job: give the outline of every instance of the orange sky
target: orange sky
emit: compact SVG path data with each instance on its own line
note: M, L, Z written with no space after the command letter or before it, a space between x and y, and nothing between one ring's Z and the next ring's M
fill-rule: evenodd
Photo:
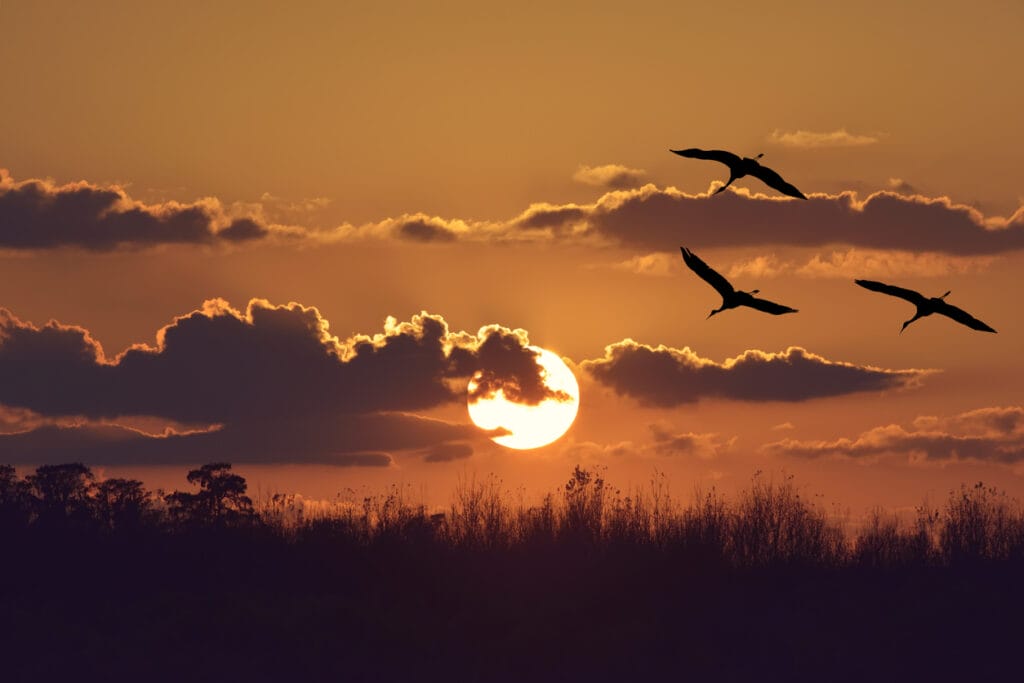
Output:
M529 340L571 360L583 394L578 422L564 439L539 451L511 452L473 434L472 457L427 464L422 448L363 445L391 457L389 467L305 465L301 456L224 454L261 486L328 498L344 488L406 482L442 502L458 475L494 472L537 493L558 484L576 462L605 465L621 485L644 483L657 467L683 496L696 481L735 491L757 470L794 472L809 488L860 513L870 505L911 506L978 478L1024 496L1022 319L1016 298L1024 246L1018 41L1024 12L1017 3L847 3L840 11L809 2L756 8L677 3L574 3L515 5L391 3L355 8L330 2L102 3L8 2L0 3L0 128L0 306L10 312L0 337L0 455L22 448L47 424L134 424L149 398L125 389L100 409L89 368L79 388L34 329L52 319L88 330L111 361L131 344L157 345L156 331L219 297L242 314L252 298L315 306L338 340L382 333L387 315L405 322L424 310L473 335L487 324L528 331ZM587 370L621 340L691 352L719 364L753 349L775 354L798 346L825 364L852 363L857 382L829 374L813 397L800 395L810 376L784 359L770 382L728 370L670 405L656 406ZM721 148L762 159L811 197L790 203L749 177L712 199L703 193L728 176L724 166L668 154L681 147ZM982 335L935 315L897 334L912 305L855 287L858 276L942 294L1000 331ZM780 319L743 309L704 319L721 301L679 258L678 246L687 245L736 284L801 310ZM462 403L428 399L410 408L395 395L374 406L466 425ZM185 466L152 468L142 456L125 469L167 487L183 486ZM286 374L308 341L301 330L275 347L289 392L304 390ZM322 395L328 414L339 391L374 393L346 376ZM240 323L231 343L261 345L262 327ZM180 421L186 409L159 401L157 421ZM36 366L13 351L11 330L21 330ZM60 328L68 350L85 348L73 328ZM77 432L47 453L75 453ZM881 371L927 370L894 382ZM382 377L408 372L381 360ZM334 453L326 426L317 446Z

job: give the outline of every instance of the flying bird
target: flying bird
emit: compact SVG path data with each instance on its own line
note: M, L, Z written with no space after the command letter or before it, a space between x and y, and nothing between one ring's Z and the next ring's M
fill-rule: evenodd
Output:
M730 177L727 183L712 194L717 194L723 191L736 180L745 176L750 175L759 179L767 185L786 195L806 200L808 198L794 186L786 181L775 171L760 164L757 160L765 155L759 153L756 158L742 158L735 154L720 150L705 150L694 148L669 151L684 157L717 161L727 165L730 171Z
M689 268L719 292L723 300L722 306L710 312L708 318L725 310L742 306L746 306L775 315L797 312L797 309L754 297L760 291L755 289L750 292L738 291L730 284L726 278L710 267L702 260L685 247L680 247L684 261Z
M917 311L912 318L903 323L900 333L910 324L920 318L937 313L948 317L966 326L975 330L995 333L995 330L983 322L975 318L963 310L943 301L952 291L948 291L940 297L927 298L915 291L875 281L856 279L855 283L869 290L883 293L904 299L916 305Z

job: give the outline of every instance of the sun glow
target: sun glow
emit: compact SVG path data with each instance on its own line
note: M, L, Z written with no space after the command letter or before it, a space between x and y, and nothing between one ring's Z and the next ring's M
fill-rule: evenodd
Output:
M467 402L469 416L477 426L487 430L501 429L507 432L491 438L497 443L515 449L533 449L552 443L566 433L576 417L579 406L579 386L573 373L557 354L538 347L529 347L537 353L537 362L541 367L545 385L552 390L565 392L571 399L562 401L548 398L535 405L528 405L507 400L503 390L498 389L492 397ZM475 389L477 381L476 376L469 383L470 396Z

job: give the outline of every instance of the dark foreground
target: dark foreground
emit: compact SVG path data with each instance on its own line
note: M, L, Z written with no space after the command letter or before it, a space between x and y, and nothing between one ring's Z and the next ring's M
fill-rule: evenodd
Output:
M256 515L197 513L188 518L164 513L111 527L92 517L8 516L0 553L0 681L249 681L280 680L395 681L1014 680L1019 674L1024 599L1022 550L1010 542L1020 530L1004 504L979 488L963 490L960 501L982 501L970 518L956 517L956 497L923 528L870 527L853 540L844 539L787 487L755 487L735 505L706 500L651 522L633 499L628 510L595 496L597 481L576 474L558 505L473 517L472 506L488 500L485 488L463 490L444 518L407 506L367 501L361 514L282 525Z

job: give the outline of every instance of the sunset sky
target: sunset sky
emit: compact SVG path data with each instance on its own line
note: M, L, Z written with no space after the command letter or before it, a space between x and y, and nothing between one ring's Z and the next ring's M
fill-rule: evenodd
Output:
M677 2L612 3L64 2L0 1L0 461L22 466L81 460L105 476L136 476L155 487L182 488L188 466L230 460L255 489L330 498L342 491L408 485L431 504L444 504L459 477L495 475L532 497L554 489L575 465L602 466L619 487L642 486L659 470L684 499L696 485L734 493L757 471L786 475L857 517L876 504L902 511L979 479L1024 498L1024 318L1019 298L1024 257L1023 91L1020 84L1024 6L1015 2L786 2L780 6ZM529 344L552 350L568 362L580 385L579 417L564 438L537 450L509 450L469 421L466 384L478 370L496 383L517 381L525 402L546 398ZM689 146L763 157L810 200L787 199L748 176L713 198L726 167L668 153ZM999 331L987 335L934 315L898 332L914 305L856 287L854 278L879 280L949 299ZM744 308L705 319L722 299L681 262L685 245L741 288L800 310L779 318Z

